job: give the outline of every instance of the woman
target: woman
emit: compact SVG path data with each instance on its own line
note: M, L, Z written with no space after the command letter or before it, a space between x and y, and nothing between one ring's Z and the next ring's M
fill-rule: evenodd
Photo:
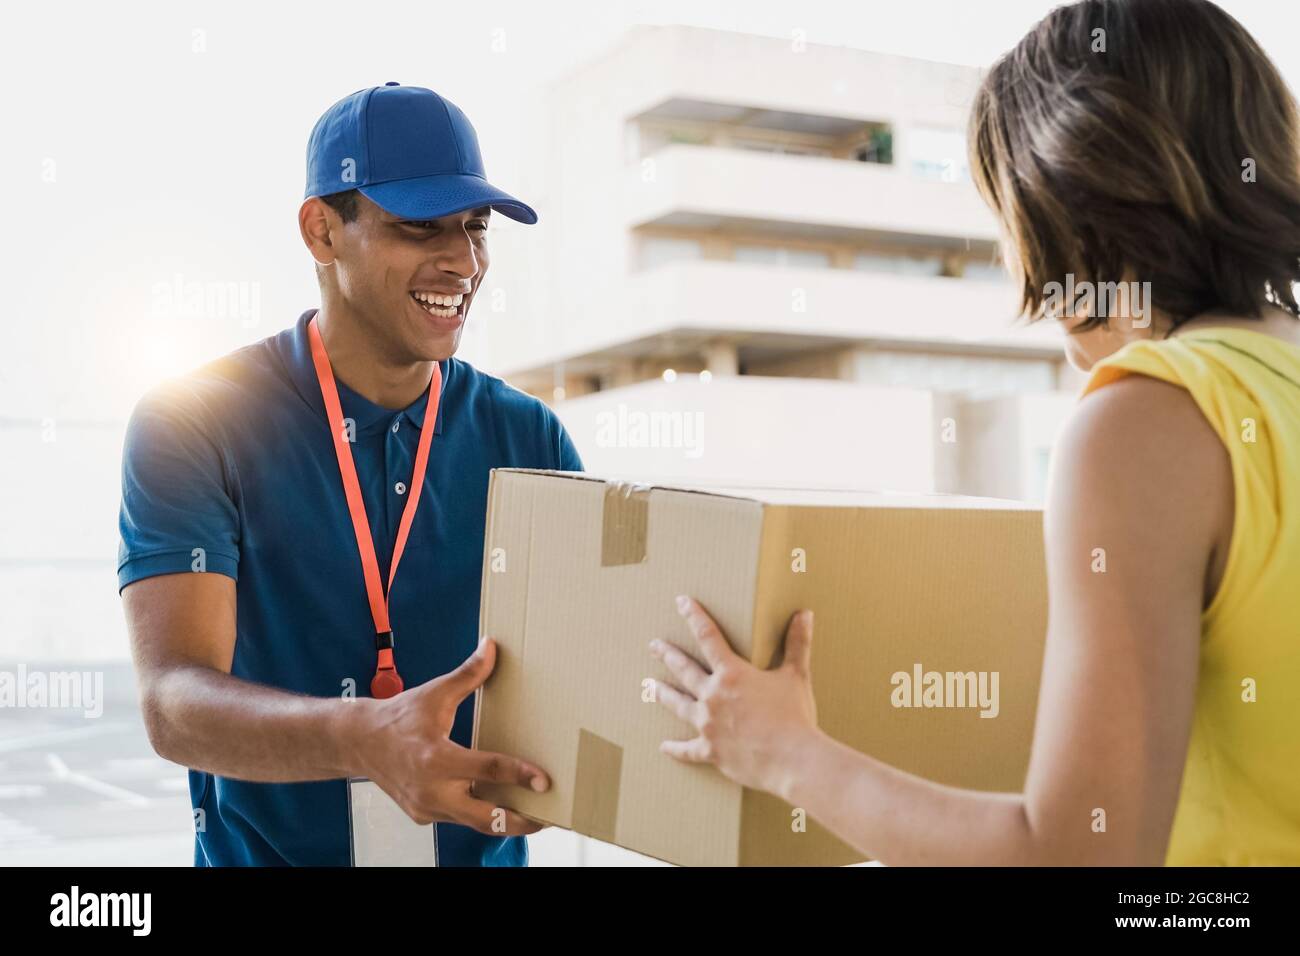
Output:
M679 598L699 655L658 640L651 647L675 678L657 697L696 730L696 737L663 743L664 751L683 761L713 763L735 782L776 793L864 853L887 864L1300 864L1300 334L1293 283L1300 281L1300 154L1295 103L1270 62L1240 24L1205 0L1087 0L1052 12L988 72L974 103L970 129L973 176L1004 228L1004 248L1030 317L1050 315L1066 327L1070 363L1090 374L1084 393L1056 448L1045 515L1050 614L1035 734L1023 793L987 793L940 786L850 750L817 730L811 676L816 662L811 611L793 616L781 666L761 672L734 655L703 607ZM1081 283L1123 282L1121 294L1060 303L1067 276ZM1106 548L1108 573L1093 573L1092 554Z

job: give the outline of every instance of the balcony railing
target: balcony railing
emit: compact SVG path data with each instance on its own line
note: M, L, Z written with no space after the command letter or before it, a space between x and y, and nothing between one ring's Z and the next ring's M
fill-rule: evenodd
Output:
M843 340L873 340L955 346L976 346L1051 354L1060 349L1057 332L1043 324L1025 328L1013 325L1015 301L1010 283L973 279L901 275L834 268L783 268L736 262L698 260L669 263L631 276L620 323L611 327L607 313L600 325L603 336L628 340L675 330L727 333L775 333Z
M920 179L898 166L812 156L785 155L687 144L665 146L626 171L627 180L620 191L626 198L626 218L630 227L652 223L682 224L736 221L786 225L792 231L810 234L910 237L933 240L994 242L997 238L996 221L969 182L945 182Z

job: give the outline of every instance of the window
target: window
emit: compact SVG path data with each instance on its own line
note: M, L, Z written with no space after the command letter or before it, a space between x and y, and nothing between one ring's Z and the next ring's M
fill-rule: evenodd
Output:
M776 140L736 137L731 137L731 145L736 148L753 151L773 153L783 155L814 156L826 157L830 155L829 148L803 143L783 142Z
M702 256L701 243L695 239L648 236L642 238L639 245L639 266L644 270L675 261L698 259Z
M932 181L951 182L969 180L970 175L964 134L959 131L918 127L909 131L907 139L907 154L911 172L919 178Z
M861 253L854 256L853 269L862 271L906 275L938 276L942 274L943 262L939 256L918 257L869 253Z
M1006 281L1008 277L1005 268L999 263L977 262L966 262L962 272L962 277L978 281Z
M826 268L830 266L830 255L824 251L776 246L749 244L737 244L734 248L734 261L768 265L779 267Z

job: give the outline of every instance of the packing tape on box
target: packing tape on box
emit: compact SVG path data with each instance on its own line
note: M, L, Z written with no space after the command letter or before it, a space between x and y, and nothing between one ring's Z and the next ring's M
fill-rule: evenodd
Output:
M650 488L644 485L611 482L607 485L604 498L602 532L602 567L640 563L645 560Z
M574 792L571 818L573 830L606 842L615 842L623 752L621 747L585 729L580 729L577 764L574 781Z

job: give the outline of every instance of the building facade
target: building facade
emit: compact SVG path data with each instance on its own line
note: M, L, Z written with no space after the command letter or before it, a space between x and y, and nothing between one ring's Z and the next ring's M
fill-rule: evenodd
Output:
M834 47L685 27L635 28L616 48L549 89L534 123L537 154L526 188L542 211L543 226L521 233L527 309L502 309L490 317L485 343L495 372L555 405L592 471L637 478L976 493L1039 500L1048 448L1077 382L1063 360L1058 329L1015 321L1016 295L998 260L998 226L970 181L965 144L966 114L980 75L976 69Z

